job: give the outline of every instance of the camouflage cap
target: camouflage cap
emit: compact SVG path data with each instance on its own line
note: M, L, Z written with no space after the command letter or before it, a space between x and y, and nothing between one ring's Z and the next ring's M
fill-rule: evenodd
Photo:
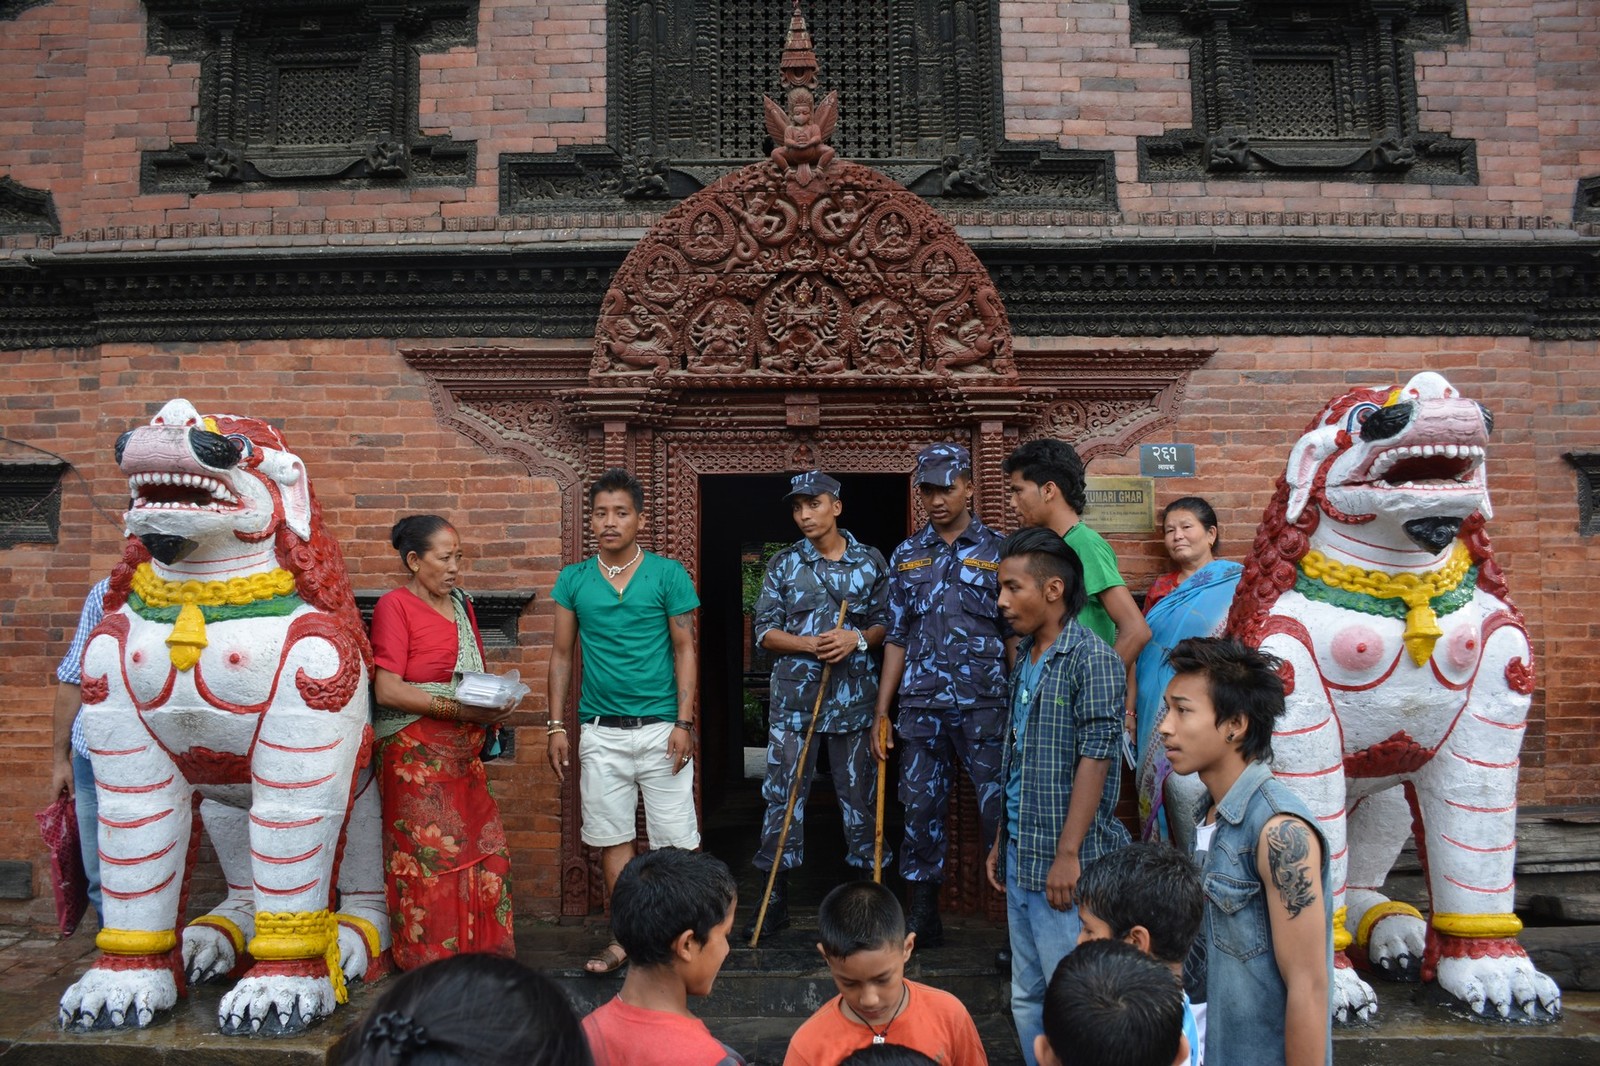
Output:
M928 485L943 488L951 486L958 475L971 474L971 458L968 449L958 444L946 443L936 443L926 447L919 453L913 480L914 485Z
M785 494L785 500L798 495L815 496L827 494L839 499L841 486L837 480L819 470L811 470L792 476L789 492Z

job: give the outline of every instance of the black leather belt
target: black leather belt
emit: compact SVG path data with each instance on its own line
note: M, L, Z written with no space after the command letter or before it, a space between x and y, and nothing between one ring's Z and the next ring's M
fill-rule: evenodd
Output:
M664 723L669 720L653 717L615 716L600 715L589 719L582 720L582 724L588 724L611 728L628 729L637 729L647 725Z

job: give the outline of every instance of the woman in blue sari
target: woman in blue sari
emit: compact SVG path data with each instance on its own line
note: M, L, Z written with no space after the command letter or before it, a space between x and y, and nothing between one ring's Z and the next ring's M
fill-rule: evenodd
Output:
M1162 517L1165 546L1177 569L1156 579L1145 599L1145 616L1152 634L1136 663L1137 699L1136 734L1140 812L1145 839L1167 835L1162 793L1171 770L1161 746L1152 742L1154 728L1161 715L1165 689L1173 674L1166 660L1168 650L1187 637L1218 635L1224 626L1242 567L1239 563L1215 558L1220 538L1214 509L1201 497L1184 497L1168 505ZM1200 785L1196 798L1205 791Z

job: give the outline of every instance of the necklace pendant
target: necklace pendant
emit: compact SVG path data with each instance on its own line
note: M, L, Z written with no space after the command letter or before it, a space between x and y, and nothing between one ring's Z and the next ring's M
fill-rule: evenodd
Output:
M874 1034L871 1042L875 1045L886 1044L886 1036L883 1034Z

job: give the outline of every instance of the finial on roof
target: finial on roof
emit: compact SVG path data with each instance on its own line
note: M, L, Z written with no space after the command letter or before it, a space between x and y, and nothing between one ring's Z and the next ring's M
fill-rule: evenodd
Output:
M780 62L780 71L783 85L787 88L799 87L814 88L819 65L800 5L800 0L795 0L787 37Z

